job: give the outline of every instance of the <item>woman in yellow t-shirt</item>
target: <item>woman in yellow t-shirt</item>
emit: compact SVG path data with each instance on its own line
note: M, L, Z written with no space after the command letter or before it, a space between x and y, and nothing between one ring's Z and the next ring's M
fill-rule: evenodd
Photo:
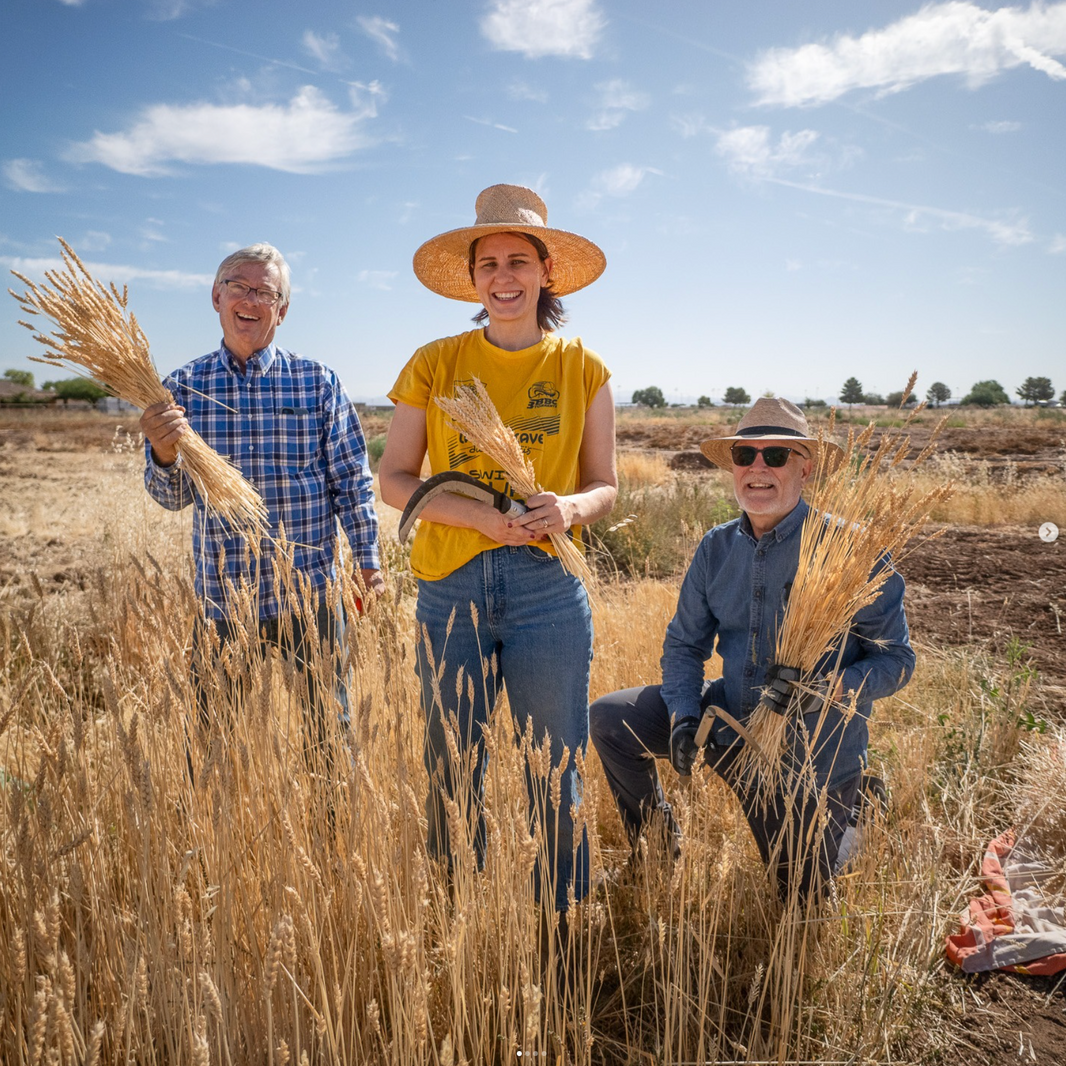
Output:
M428 452L432 474L458 470L509 493L505 472L448 425L434 397L452 395L456 385L480 378L505 423L515 432L546 490L524 500L529 510L519 517L506 517L489 505L450 493L434 497L422 512L410 559L418 582L418 670L426 719L425 760L431 783L426 805L430 853L452 860L445 801L451 798L470 811L479 865L484 860L485 826L481 808L486 757L481 737L503 681L518 732L531 720L535 738L550 734L553 766L569 751L558 810L543 808L550 790L529 778L530 813L543 828L536 889L541 899L543 885L556 909L565 912L569 885L579 901L588 890L588 844L584 835L576 842L571 807L579 804L582 790L574 759L588 740L588 685L592 648L591 615L585 589L553 556L547 534L569 531L580 544L579 528L611 512L617 492L614 452L614 403L604 363L578 339L567 341L550 331L565 320L560 298L593 282L605 268L604 254L588 239L546 226L546 205L531 189L498 184L479 194L476 225L444 233L425 243L414 256L414 272L426 286L443 296L484 305L475 320L485 327L428 344L413 355L389 395L396 407L379 473L383 500L401 509L421 483L420 472ZM449 760L444 727L453 713L458 721L461 759L471 757L472 781ZM495 664L483 674L482 661Z

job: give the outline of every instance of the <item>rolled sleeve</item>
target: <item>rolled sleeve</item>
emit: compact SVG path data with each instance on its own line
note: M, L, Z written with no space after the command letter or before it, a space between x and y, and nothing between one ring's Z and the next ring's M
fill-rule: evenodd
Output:
M181 510L194 502L194 491L191 480L184 468L180 454L175 464L164 467L154 461L150 443L146 441L145 487L150 496L164 508L174 511Z

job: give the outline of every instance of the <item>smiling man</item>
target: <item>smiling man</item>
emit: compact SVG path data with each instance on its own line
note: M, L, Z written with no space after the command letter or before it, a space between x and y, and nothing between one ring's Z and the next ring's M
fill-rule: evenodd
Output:
M740 421L736 434L703 442L706 458L731 471L741 517L712 529L703 537L683 582L675 615L667 629L661 662L662 684L622 690L599 699L590 707L590 731L634 849L646 824L657 820L672 855L680 855L680 833L659 782L654 759L668 757L679 774L690 775L701 753L695 738L704 710L718 707L743 728L764 694L789 719L790 752L805 750L812 736L812 775L784 782L769 796L737 773L737 763L745 740L723 717L716 717L702 756L737 794L763 859L773 869L782 899L820 896L834 871L842 839L859 801L873 700L893 694L907 683L915 663L903 606L903 579L893 570L876 601L856 614L842 650L822 662L820 683L800 689L773 660L776 637L797 568L802 528L810 509L801 496L824 448L827 465L835 464L842 452L837 445L812 437L802 411L787 400L762 397ZM722 677L705 682L705 664L716 650L722 659ZM822 832L815 831L824 805Z
M261 645L278 647L302 668L306 665L305 639L323 637L338 643L345 621L326 605L326 588L333 576L339 528L346 534L352 560L373 592L381 590L372 479L359 419L336 373L323 364L277 347L273 337L289 311L291 273L280 251L263 242L232 253L219 266L212 289L212 301L223 331L220 348L185 365L165 380L175 400L147 408L140 421L146 441L146 488L155 500L171 511L194 505L193 543L196 588L204 613L193 633L193 673L202 722L209 713L204 685L205 649L216 646L205 630L213 626L223 647L234 637L241 597L250 593L257 608ZM183 469L177 443L191 428L236 465L262 495L270 514L270 530L258 556L249 552L245 539L206 504ZM301 588L300 603L293 602L292 582L276 582L274 562L282 529ZM312 671L306 671L310 703L321 734L325 696L318 691ZM339 666L334 695L343 721L348 716L345 688ZM317 600L317 609L307 615L306 604Z

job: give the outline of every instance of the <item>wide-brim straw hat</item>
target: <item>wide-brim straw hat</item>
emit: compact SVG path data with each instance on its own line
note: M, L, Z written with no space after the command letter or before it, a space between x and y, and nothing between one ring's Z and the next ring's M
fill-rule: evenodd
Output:
M826 473L835 470L843 456L843 448L831 441L812 436L805 415L796 405L785 399L763 397L741 418L736 433L730 436L713 438L703 441L700 446L702 453L711 461L724 469L732 469L731 445L738 442L749 443L772 440L788 443L794 442L803 444L818 465L820 460Z
M429 289L446 297L467 302L480 302L469 272L469 248L474 239L498 233L514 232L532 234L543 242L552 258L551 293L558 297L568 295L592 283L603 273L606 265L605 255L599 247L583 236L547 226L547 209L542 199L529 188L499 183L482 191L476 201L476 221L474 225L445 232L425 242L415 253L413 263L415 274Z

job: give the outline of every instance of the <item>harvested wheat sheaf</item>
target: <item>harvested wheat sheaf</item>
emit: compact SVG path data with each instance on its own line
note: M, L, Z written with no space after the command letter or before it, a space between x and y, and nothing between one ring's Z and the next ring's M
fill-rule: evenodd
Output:
M777 637L774 661L801 670L800 688L811 691L819 679L814 672L827 655L841 650L856 613L876 600L892 571L887 561L897 564L907 553L906 546L924 524L933 508L953 493L953 483L940 484L920 494L915 487L916 474L934 450L945 419L934 428L928 443L907 468L902 465L910 452L909 430L924 404L919 404L898 428L884 431L876 447L870 448L875 426L872 422L859 433L850 429L843 457L834 467L827 448L821 448L809 513L803 525L797 571ZM742 765L744 772L757 773L771 789L779 783L789 720L763 699L753 712L746 727L755 743L746 749ZM846 714L853 713L859 693L843 693L837 706ZM911 375L900 409L916 383L917 373ZM829 439L836 421L832 415L823 439ZM819 745L817 734L810 741L811 751Z
M513 432L502 421L483 383L475 377L472 385L457 386L453 397L437 396L436 402L449 418L451 427L465 435L473 444L499 464L519 493L527 497L542 491L536 480L536 474L532 464L525 456ZM588 586L592 580L592 574L582 554L575 546L568 533L551 533L550 539L561 564L567 572L577 577Z
M21 295L9 289L25 314L47 316L58 326L57 331L44 335L32 323L19 320L50 353L45 357L31 356L31 360L90 376L112 394L143 409L160 402L173 402L173 395L163 386L150 354L148 342L132 311L127 313L128 293L112 284L108 288L96 281L67 242L59 237L65 269L45 271L46 284L39 286L17 271L11 271L28 289ZM267 529L268 509L259 494L234 465L216 452L193 430L187 431L178 444L181 463L208 506L250 538L259 539Z

